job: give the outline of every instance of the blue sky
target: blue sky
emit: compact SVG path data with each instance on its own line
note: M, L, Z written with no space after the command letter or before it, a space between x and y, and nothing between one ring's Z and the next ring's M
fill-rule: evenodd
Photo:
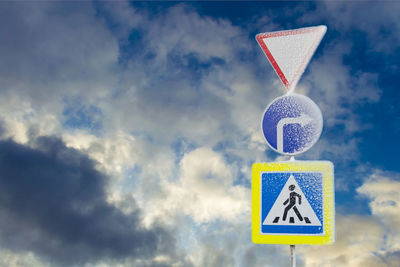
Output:
M337 242L330 246L297 246L298 266L396 266L400 260L400 169L397 159L400 131L398 94L400 5L393 1L378 2L258 2L49 2L0 2L0 266L260 266L286 266L289 260L287 246L252 244L251 239L251 165L255 162L270 162L288 159L269 149L263 138L260 123L264 109L271 101L286 91L255 40L258 33L326 24L328 30L296 88L297 93L307 95L320 107L324 118L324 127L320 140L309 150L295 159L328 160L335 164Z

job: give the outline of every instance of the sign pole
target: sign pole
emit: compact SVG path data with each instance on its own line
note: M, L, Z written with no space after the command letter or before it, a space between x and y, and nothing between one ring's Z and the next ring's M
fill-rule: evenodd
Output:
M296 260L295 249L295 245L290 245L290 267L296 267Z
M290 245L290 267L296 267L296 260L295 249L295 245ZM290 159L290 161L295 161L295 160L294 156L291 156Z

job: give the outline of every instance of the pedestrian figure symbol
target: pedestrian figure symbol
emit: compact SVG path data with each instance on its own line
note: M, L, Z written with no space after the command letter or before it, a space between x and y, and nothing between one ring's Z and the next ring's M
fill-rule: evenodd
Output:
M288 189L291 191L289 198L282 204L285 205L288 203L290 204L285 208L283 216L283 220L286 221L288 211L291 209L293 209L300 221L303 221L303 218L300 213L296 206L296 196L298 199L298 204L301 205L301 195L300 195L293 191L295 189L295 185L290 185Z
M293 225L316 226L320 226L321 223L300 187L294 178L292 173L282 189L278 197L263 222L263 225Z

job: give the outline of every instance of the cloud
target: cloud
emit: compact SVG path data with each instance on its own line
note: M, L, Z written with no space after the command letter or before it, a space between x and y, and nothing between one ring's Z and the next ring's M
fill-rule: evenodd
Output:
M390 31L394 33L399 31L399 18L397 15L400 10L400 4L398 3L385 2L379 3L370 2L361 3L355 2L347 3L328 1L321 2L318 2L316 13L330 18L329 21L336 29L345 32L354 31L357 29L367 36L368 43L368 47L372 50L388 54L398 47L394 44L399 42L398 34L388 34ZM340 19L336 19L332 17L335 14L340 14ZM375 11L373 15L371 15L371 10Z
M52 266L50 264L40 260L34 253L30 252L14 252L10 250L8 250L2 249L4 250L0 250L0 266L3 267L48 267Z
M334 245L326 246L320 246L298 247L299 252L304 254L304 258L306 266L319 266L323 265L330 266L382 266L382 260L374 254L380 250L383 243L384 231L378 222L370 218L368 219L361 216L350 215L346 216L341 216L337 218L337 223L336 227L337 235L337 239Z
M386 239L386 243L388 251L393 252L400 251L400 177L399 173L377 171L360 187L356 191L363 196L367 197L370 201L369 205L371 209L372 214L378 218L385 226L388 232Z
M145 15L137 11L132 5L129 1L120 1L116 2L100 2L94 3L94 8L105 18L106 22L112 29L111 33L115 35L118 39L123 40L128 40L132 29L139 27L141 22L145 19ZM127 45L127 43L123 43L122 46ZM120 60L124 60L121 57Z
M132 30L132 34L139 34L141 38L130 40L130 46L133 54L124 58L127 62L115 96L100 105L106 115L105 129L119 129L139 135L147 135L162 144L175 142L177 138L185 138L196 144L213 146L227 139L237 144L236 140L247 138L258 130L260 115L266 105L265 96L270 94L260 89L265 86L268 76L259 81L255 75L255 66L239 55L252 56L253 42L247 38L242 38L246 33L239 27L232 25L228 20L216 19L200 15L192 8L185 5L176 5L151 18L144 15L141 23ZM121 46L122 54L127 48ZM122 42L129 42L123 38Z
M106 202L105 186L108 178L94 168L95 162L76 150L67 147L60 139L53 137L41 137L31 143L33 147L21 145L9 140L0 141L0 182L1 186L0 199L0 226L1 246L15 252L21 251L32 252L58 265L83 264L87 262L105 259L135 258L142 259L151 259L160 254L173 254L175 240L167 230L159 226L153 226L150 230L141 226L140 210L136 209L128 215Z
M63 105L60 104L66 96L80 95L83 100L90 102L104 95L104 89L114 81L113 75L118 58L118 43L100 19L96 18L94 9L91 3L40 3L8 3L2 2L0 10L0 37L2 41L0 47L0 52L2 59L0 63L0 78L2 82L2 95L9 101L1 101L3 105L12 107L27 104L36 111L47 110L59 115L62 111ZM92 95L93 91L97 92Z
M199 148L185 155L181 161L180 165L181 169L181 175L179 183L181 189L184 193L183 202L187 204L183 207L184 212L190 214L193 219L198 222L205 222L216 219L233 221L243 214L249 214L250 203L249 194L249 190L242 186L238 185L233 185L235 172L234 167L227 164L220 154L206 148Z
M149 216L158 218L162 218L163 222L170 223L181 216L189 216L196 224L209 223L217 220L228 221L234 221L249 215L250 203L250 193L248 189L240 185L234 185L234 176L237 170L236 166L227 164L221 154L214 151L209 148L201 147L185 154L180 162L179 179L171 181L162 180L159 188L159 194L154 195L152 199L147 199L147 210L151 211Z
M117 179L123 178L120 176L125 170L133 168L138 164L142 163L142 161L146 161L143 157L143 145L140 141L135 139L134 137L123 132L116 132L114 135L99 137L81 130L77 130L70 133L63 133L63 139L68 147L74 148L87 154L99 164L96 166L109 175Z
M188 248L192 262L197 266L207 266L211 267L226 266L244 266L248 267L257 266L284 266L289 264L289 246L265 245L251 244L251 232L250 223L244 219L236 218L230 221L216 221L203 226L196 230L196 236L190 240L191 244ZM298 259L297 263L302 267L303 259Z
M324 129L320 141L321 145L316 145L317 149L311 150L314 158L331 158L338 162L349 161L358 161L359 157L359 144L363 141L360 135L363 131L372 128L372 124L361 120L364 116L362 106L379 103L382 92L378 84L378 74L365 72L361 70L356 74L352 74L352 70L344 64L343 59L347 52L347 43L342 44L327 45L325 54L313 60L309 67L309 72L305 77L299 88L302 93L306 93L310 98L314 100L321 110L324 118ZM341 131L341 135L337 135L337 131Z
M400 259L400 215L400 200L399 196L400 184L398 174L385 172L377 169L357 190L359 197L366 197L370 200L369 204L371 208L371 215L351 215L353 214L339 215L337 218L336 225L337 235L335 244L321 247L317 246L301 247L299 250L302 255L307 266L319 266L323 265L336 266L395 266Z

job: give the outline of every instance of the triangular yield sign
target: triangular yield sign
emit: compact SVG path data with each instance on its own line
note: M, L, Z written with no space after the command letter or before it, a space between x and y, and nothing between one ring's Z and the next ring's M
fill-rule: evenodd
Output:
M307 65L327 30L325 25L303 28L292 30L281 31L257 34L256 39L273 67L286 88L289 91L293 90L304 71Z
M272 207L264 221L262 225L282 225L321 226L321 223L316 214L309 203L305 195L302 191L300 187L292 175L291 174L288 180L283 187L281 192Z

